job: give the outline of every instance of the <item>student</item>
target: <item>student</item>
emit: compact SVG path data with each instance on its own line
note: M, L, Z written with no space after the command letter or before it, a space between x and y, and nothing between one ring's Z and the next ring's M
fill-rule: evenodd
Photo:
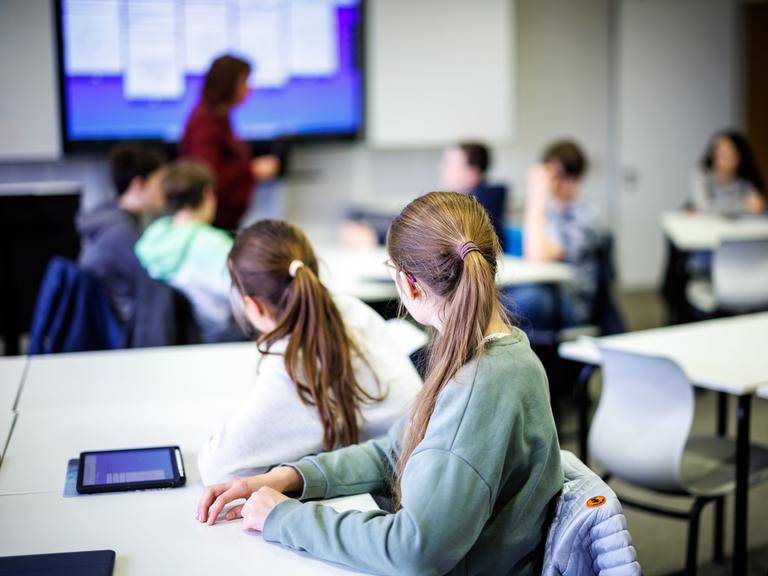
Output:
M444 151L440 167L440 176L441 184L445 189L462 193L475 197L488 213L503 250L505 242L504 225L507 190L505 186L497 185L490 185L487 180L487 173L491 163L491 155L488 147L479 142L465 141L449 147Z
M520 316L529 321L534 330L574 326L589 322L597 289L598 275L597 249L602 239L595 211L580 197L580 182L587 168L587 159L579 145L572 141L564 140L553 143L545 150L540 163L533 166L529 172L523 235L524 258L534 262L561 261L571 264L574 270L574 279L554 292L546 287L533 285L513 288L509 293Z
M79 215L76 223L81 240L79 265L102 282L120 318L124 321L131 317L138 281L146 275L133 250L143 227L144 220L161 214L165 205L161 184L165 159L157 152L130 145L123 145L114 149L110 156L110 171L117 197L89 211Z
M713 136L702 159L700 169L695 172L692 179L692 188L689 203L690 208L695 211L720 213L726 215L733 215L765 212L768 205L764 183L749 143L743 135L736 131L721 131Z
M380 574L474 574L485 573L534 574L540 572L549 508L563 484L557 435L550 409L545 371L529 346L526 335L508 323L494 284L499 244L487 214L475 200L459 193L433 192L412 201L391 224L387 242L391 272L403 304L417 321L436 329L426 381L409 416L391 429L387 439L375 440L279 466L266 473L206 488L199 503L197 519L212 525L227 502L246 497L247 503L227 510L226 519L243 518L243 529L262 530L264 539L360 570ZM283 493L293 493L303 500L385 490L392 479L396 511L336 513L331 507L290 498Z
M301 231L286 222L263 220L242 231L237 238L228 259L234 309L243 311L236 315L249 332L253 327L262 334L257 341L263 354L256 379L248 397L222 427L204 445L198 458L201 476L205 485L263 472L275 464L385 435L393 422L407 412L421 387L421 380L406 354L400 352L383 319L369 307L353 297L330 295L318 277L318 263L311 246Z
M230 341L237 333L229 307L229 278L226 267L227 256L233 242L229 235L211 226L216 207L216 201L213 190L214 179L210 171L203 165L194 161L182 160L169 165L162 183L169 215L158 219L149 226L136 244L136 253L142 265L152 278L166 282L183 292L191 303L204 342Z
M444 150L439 169L440 182L444 189L457 192L475 197L488 213L503 250L505 246L504 224L506 207L507 188L503 185L490 185L487 180L487 172L490 167L491 155L487 146L478 142L465 141L451 146ZM391 215L356 212L349 214L350 222L345 223L341 230L342 243L352 246L374 246L378 243L384 243L388 226L391 220Z
M188 117L180 144L180 155L205 162L213 171L216 178L217 209L213 222L215 226L228 230L236 229L247 208L256 182L274 178L278 174L279 162L275 156L266 156L252 159L250 147L234 133L231 124L231 111L244 102L249 92L248 80L252 66L246 61L231 55L224 55L214 60L206 75L200 99Z

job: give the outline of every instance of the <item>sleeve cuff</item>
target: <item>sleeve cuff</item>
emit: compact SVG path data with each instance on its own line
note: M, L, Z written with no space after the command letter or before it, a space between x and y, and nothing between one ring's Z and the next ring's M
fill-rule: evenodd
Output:
M326 497L328 483L327 479L320 469L309 459L303 459L298 462L284 464L282 465L293 467L303 479L303 489L298 498L302 500L321 498Z
M268 515L264 523L262 531L262 536L265 541L279 543L281 528L284 518L292 511L303 504L295 499L288 499L277 504Z

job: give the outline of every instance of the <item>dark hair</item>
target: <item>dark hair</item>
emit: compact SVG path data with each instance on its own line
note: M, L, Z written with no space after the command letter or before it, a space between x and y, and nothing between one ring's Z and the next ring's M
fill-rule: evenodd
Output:
M165 164L165 156L160 152L153 149L147 149L134 145L123 144L116 147L110 152L110 170L113 183L118 195L122 195L126 192L134 178L138 177L144 179L160 168Z
M380 400L359 387L352 364L353 354L364 360L363 355L348 334L341 315L330 294L318 277L318 262L309 241L299 229L286 222L273 220L262 220L243 230L237 236L228 258L228 266L233 284L243 296L258 297L276 318L277 326L272 332L262 335L257 343L264 354L276 341L288 337L288 342L284 355L286 369L302 402L316 407L323 427L323 450L357 443L359 439L358 419L361 403ZM301 266L294 269L293 261L299 261Z
M745 136L736 130L721 130L713 135L708 144L701 162L702 167L706 170L712 170L713 166L715 141L719 138L725 138L731 141L737 149L739 156L739 164L736 171L737 177L748 182L761 194L766 196L768 192L764 187L764 182L758 165L749 143Z
M588 166L588 161L582 149L575 141L569 140L560 140L549 145L544 152L542 156L542 162L556 161L560 163L567 177L578 179L582 177L587 170Z
M215 182L212 172L202 163L191 160L179 160L169 165L163 180L163 188L166 199L166 208L168 212L175 213L184 208L197 209L203 202L205 190L213 187Z
M391 223L387 238L387 250L394 266L444 300L444 307L440 312L445 323L431 343L425 382L414 404L397 465L396 499L399 505L399 485L406 463L419 442L423 439L439 395L446 384L468 361L479 356L484 349L486 332L495 312L504 310L494 279L501 248L487 212L474 197L454 192L431 192L412 201Z
M229 106L233 104L238 85L244 75L247 76L251 70L251 65L243 59L229 55L224 55L214 60L206 75L202 92L202 99L210 106Z
M489 168L491 163L491 155L489 149L482 143L471 141L457 143L458 148L462 150L465 156L467 164L471 167L478 169L481 174L485 174Z

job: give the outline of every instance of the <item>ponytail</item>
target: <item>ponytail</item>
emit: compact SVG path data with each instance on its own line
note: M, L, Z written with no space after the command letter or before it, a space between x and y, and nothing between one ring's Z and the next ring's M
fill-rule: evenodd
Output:
M284 222L264 220L255 224L238 235L230 256L230 270L237 274L236 282L248 296L260 297L271 309L276 318L276 328L258 339L259 349L266 354L275 342L287 337L288 341L284 356L286 369L302 402L316 407L323 427L323 450L357 443L359 439L358 419L361 403L381 400L364 391L357 381L352 364L352 355L364 358L357 346L348 335L343 319L330 294L318 277L317 261L309 243L301 231Z
M405 434L396 472L395 493L398 508L400 500L400 481L409 458L424 436L440 393L447 384L467 362L483 354L486 332L495 312L502 309L495 285L495 276L500 245L486 212L472 197L456 193L434 192L413 200L393 222L388 233L387 246L391 259L397 267L415 277L418 282L443 299L444 305L440 312L444 324L430 346L425 383L415 403Z

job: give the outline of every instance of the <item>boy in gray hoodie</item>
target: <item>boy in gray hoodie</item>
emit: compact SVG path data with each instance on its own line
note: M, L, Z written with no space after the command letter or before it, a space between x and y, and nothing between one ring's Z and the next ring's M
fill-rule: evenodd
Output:
M126 320L131 316L138 281L146 274L135 255L134 248L142 229L143 222L162 213L165 201L161 185L166 160L157 152L130 145L121 145L113 150L110 157L110 170L116 193L116 198L78 216L76 223L81 240L80 266L101 281L122 320Z

